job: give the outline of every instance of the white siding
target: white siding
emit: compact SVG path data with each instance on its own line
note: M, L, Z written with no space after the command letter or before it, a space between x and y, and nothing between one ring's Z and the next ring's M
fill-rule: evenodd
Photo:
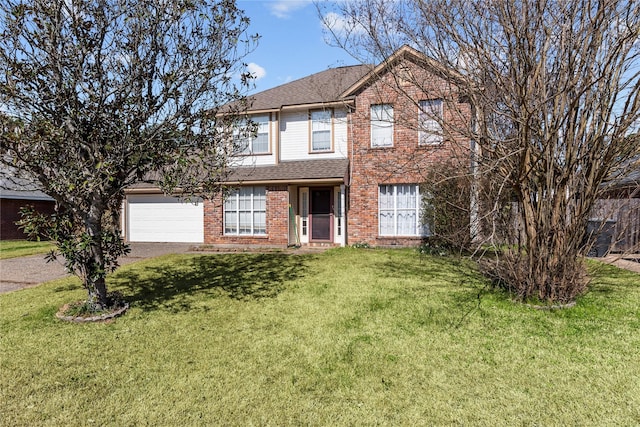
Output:
M348 129L347 114L346 110L342 109L336 109L334 112L334 137L335 151L336 157L347 158L348 150Z
M242 156L238 156L232 159L233 166L257 166L276 165L276 156L279 151L279 160L286 161L339 158L347 158L348 148L348 132L347 113L346 109L334 109L333 125L332 129L333 151L325 153L310 153L310 133L309 109L281 112L280 122L276 121L278 114L272 112L270 124L270 154ZM280 147L276 147L279 141Z
M309 110L303 110L283 112L281 117L280 130L281 147L280 160L285 161L338 158L347 158L347 128L346 112L344 109L334 110L333 136L333 151L326 153L309 153L310 145Z
M281 124L280 128L281 132L281 161L296 160L308 159L309 141L309 133L308 110L292 112L283 112L281 116Z

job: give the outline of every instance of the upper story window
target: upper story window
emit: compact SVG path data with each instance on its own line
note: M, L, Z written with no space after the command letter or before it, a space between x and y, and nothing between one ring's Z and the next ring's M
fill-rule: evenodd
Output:
M332 123L332 110L317 110L310 112L311 126L311 152L317 152L330 151L332 148L331 139Z
M377 105L371 105L371 147L388 147L393 146L393 105L389 104L379 104Z
M252 126L248 126L246 121L240 124L234 133L234 138L241 154L262 154L269 153L269 115L259 115L257 116L252 116L250 119Z
M439 144L443 142L442 122L443 114L443 104L442 99L433 99L431 100L424 100L419 102L419 112L418 119L419 123L418 140L420 145L428 145Z

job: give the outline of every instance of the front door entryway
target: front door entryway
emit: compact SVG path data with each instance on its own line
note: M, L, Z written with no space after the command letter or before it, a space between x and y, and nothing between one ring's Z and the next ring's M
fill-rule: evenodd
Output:
M331 188L310 188L310 215L311 241L332 241L333 209L333 192Z

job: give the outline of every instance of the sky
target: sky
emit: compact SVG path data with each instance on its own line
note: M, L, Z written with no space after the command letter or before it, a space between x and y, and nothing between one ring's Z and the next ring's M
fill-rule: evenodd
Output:
M336 66L353 65L359 63L342 49L328 45L325 41L326 36L323 32L323 27L315 6L311 0L237 0L237 4L250 19L249 34L257 34L261 36L256 49L245 60L255 77L253 93L268 89Z

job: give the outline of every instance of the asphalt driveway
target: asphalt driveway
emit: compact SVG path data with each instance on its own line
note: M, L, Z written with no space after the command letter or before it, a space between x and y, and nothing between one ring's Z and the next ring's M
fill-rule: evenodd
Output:
M67 276L62 261L59 260L47 263L44 259L44 255L36 255L32 256L13 258L0 260L0 294L36 285L43 282L53 280ZM130 243L131 253L126 257L120 258L120 264L123 265L149 258L175 253L185 253L190 251L194 248L194 244L174 243Z

